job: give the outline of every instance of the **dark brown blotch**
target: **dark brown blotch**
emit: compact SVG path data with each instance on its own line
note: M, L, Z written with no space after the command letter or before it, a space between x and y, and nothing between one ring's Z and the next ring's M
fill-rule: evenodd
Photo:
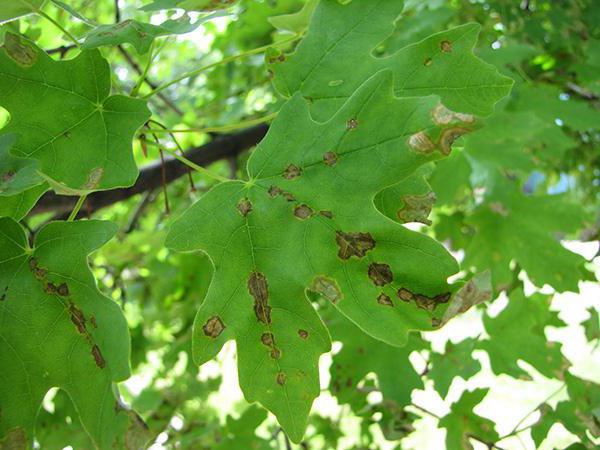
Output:
M440 141L439 148L442 154L447 155L451 154L451 148L453 143L460 137L465 134L469 133L470 130L460 127L456 127L454 128L450 128L443 131L440 137Z
M299 219L301 220L305 220L310 218L314 213L314 211L308 206L304 204L297 206L294 209L294 216Z
M271 350L270 355L272 359L276 359L277 360L281 358L281 350L275 347L274 346Z
M440 42L440 50L445 53L453 52L452 51L452 44L451 42L447 40L444 40Z
M348 119L346 126L347 126L347 130L354 130L358 127L358 123L357 119L353 118L349 120Z
M57 288L57 294L64 297L69 296L70 292L67 284L65 283L61 283Z
M237 209L242 216L245 217L253 210L253 206L251 202L248 198L244 198L239 201L237 205Z
M274 198L281 194L282 192L282 191L279 187L275 186L271 186L268 191L269 196L273 198Z
M307 339L309 336L309 332L303 329L299 329L298 332L299 337L303 339Z
M285 384L287 380L287 375L283 372L278 372L277 376L276 377L276 382L281 386L285 385Z
M271 324L271 308L268 304L268 299L269 295L268 290L268 285L266 277L262 273L256 272L251 272L248 282L248 289L250 294L254 299L254 309L257 319L264 324Z
M87 334L86 321L85 317L83 313L74 303L70 302L69 305L69 312L72 323L76 326L77 330L80 334Z
M373 282L377 286L383 286L392 282L393 280L393 274L391 270L389 265L381 263L370 263L368 270L368 276Z
M106 363L103 357L99 347L95 344L92 348L91 352L97 366L101 369L105 368L106 367Z
M216 338L223 332L226 327L222 320L219 316L213 316L207 320L207 321L203 326L203 331L205 335L212 338Z
M292 180L297 178L301 176L302 174L302 169L294 164L289 164L283 173L283 177L288 180Z
M423 63L424 66L429 66L431 65L433 61L432 62L432 58L429 58L429 57L425 59Z
M346 260L353 256L360 258L364 257L368 251L372 250L376 245L375 241L370 233L365 233L361 232L355 233L348 233L340 231L336 231L336 242L338 246L338 255L341 259Z
M323 159L324 163L329 166L332 166L336 164L338 160L338 155L334 152L329 151L325 153L324 152Z
M274 343L275 343L273 334L269 332L266 332L261 335L261 341L263 345L270 347L274 345Z
M387 295L383 293L382 293L377 297L377 301L380 305L391 306L393 307L393 303L390 297Z
M324 217L329 219L333 219L333 213L331 211L323 210L319 212L320 215Z

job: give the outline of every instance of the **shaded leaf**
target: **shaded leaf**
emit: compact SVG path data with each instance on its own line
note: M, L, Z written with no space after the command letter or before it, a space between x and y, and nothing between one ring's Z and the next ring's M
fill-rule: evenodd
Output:
M0 351L3 381L0 385L0 403L3 413L0 419L0 435L9 441L20 435L31 445L37 411L47 391L55 386L67 392L73 402L84 427L98 448L140 448L148 437L143 422L134 412L123 408L113 393L113 382L125 380L129 375L129 337L126 323L118 306L99 292L87 264L87 255L111 238L117 229L112 223L96 221L76 222L53 222L43 227L36 236L34 248L29 248L25 234L21 227L11 219L3 218L0 222L0 338L3 342Z
M452 382L455 377L460 377L466 381L481 370L481 364L473 358L472 353L475 347L475 339L466 339L456 344L448 341L443 354L432 352L429 358L431 365L426 376L434 381L435 388L442 398L446 397Z
M11 120L0 135L15 134L20 137L10 152L15 156L38 160L40 171L47 181L51 181L55 190L65 190L72 194L128 186L136 180L138 171L133 158L131 141L135 132L151 115L144 101L120 95L109 96L111 87L109 65L97 50L83 52L73 60L63 61L54 61L44 52L32 43L19 36L8 34L4 46L0 51L0 103L11 115Z

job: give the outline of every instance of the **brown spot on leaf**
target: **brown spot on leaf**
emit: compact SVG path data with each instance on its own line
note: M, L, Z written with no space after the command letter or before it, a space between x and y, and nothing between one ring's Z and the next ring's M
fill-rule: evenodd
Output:
M203 327L203 331L205 335L212 338L216 338L223 332L226 327L223 322L219 316L214 316L209 318Z
M353 256L360 258L364 257L366 253L374 248L376 243L370 233L364 233L360 232L356 233L348 233L337 231L336 234L336 240L338 247L338 255L341 259L346 260Z
M297 166L293 164L289 164L283 173L283 177L288 180L292 180L297 178L301 176L302 174L302 169Z
M86 183L81 188L88 190L92 190L96 188L100 182L103 176L104 169L100 167L92 169L89 173Z
M398 217L403 223L417 222L429 225L433 224L428 218L436 199L435 193L431 192L424 195L408 195L402 196L402 200L404 203L404 207L396 212Z
M423 63L424 66L430 66L432 63L433 62L431 58L429 58L429 57L425 59Z
M0 178L2 182L6 183L10 183L14 178L16 174L13 170L8 170L7 172L3 173L1 177Z
M313 281L310 288L313 291L320 294L326 298L330 301L335 304L343 298L343 295L336 281L336 280L329 278L325 276L317 276Z
M237 207L238 210L243 217L245 217L251 212L253 208L252 204L248 198L243 198L238 202Z
M438 125L447 125L458 122L463 123L472 123L475 121L475 117L470 114L458 113L451 110L447 108L442 104L438 104L432 111L432 115L434 123Z
M417 152L426 154L430 153L434 150L436 146L426 133L422 131L418 131L420 132L415 133L409 137L408 142L409 147Z
M264 324L271 324L271 308L268 304L268 297L269 297L267 280L263 274L258 272L251 272L248 282L248 289L250 294L254 299L254 309L257 319Z
M97 327L96 319L94 315L91 315L90 318L90 322L95 330Z
M281 352L279 348L273 347L271 350L270 355L272 359L276 359L276 360L281 358Z
M106 364L106 363L101 353L100 349L97 345L93 345L91 352L94 358L96 365L101 369L105 368Z
M420 308L429 311L433 311L440 304L447 303L451 296L451 292L441 294L431 297L421 294L416 294L405 288L400 288L397 292L398 297L403 301L408 302L414 300L415 304Z
M83 313L74 303L70 302L69 305L69 312L71 320L77 329L80 334L87 334L86 321L85 317Z
M299 329L298 331L298 335L303 339L307 339L309 336L309 332L303 329Z
M270 347L274 345L274 343L275 343L273 334L269 332L266 332L261 335L261 341L263 345Z
M287 375L286 374L282 372L278 372L277 376L276 377L276 382L281 386L282 386L286 383L287 379Z
M393 303L390 297L387 295L383 293L381 293L377 298L377 302L382 305L389 306L393 306Z
M314 211L308 206L304 204L297 206L294 209L294 216L299 219L301 220L305 220L311 217L314 213Z
M357 119L353 118L349 120L348 119L346 126L347 126L347 130L353 130L357 128L358 127L358 123Z
M271 186L268 191L268 193L273 199L282 193L282 191L279 187L275 186Z
M296 199L294 195L288 192L284 191L283 190L282 195L286 200L286 201L290 202L294 202Z
M445 155L449 155L451 151L451 147L455 140L461 136L470 132L468 129L460 127L453 127L455 128L450 128L443 131L440 138L440 151Z
M38 51L33 46L16 34L10 33L6 33L4 40L4 50L9 57L18 64L25 67L31 67L37 62L38 56Z
M442 322L440 319L436 318L432 318L431 321L431 323L432 327L436 328L440 326Z
M330 211L324 210L319 212L320 215L329 219L332 219L333 217L333 213Z
M440 43L440 48L442 52L448 53L452 51L452 45L450 41L446 40L445 40Z
M391 270L389 265L380 263L371 263L368 268L368 276L373 282L376 286L383 286L392 282L393 278L393 274Z
M50 295L54 295L57 294L57 286L55 285L51 282L47 282L44 286L44 292Z
M66 283L62 283L57 287L57 291L58 295L65 297L69 295L70 294L68 286Z
M338 157L336 153L329 151L325 153L324 152L323 159L324 163L329 166L332 166L336 164L338 160Z
M30 443L28 443L27 435L25 431L22 427L18 427L8 430L0 441L0 449L5 450L24 450L30 448Z

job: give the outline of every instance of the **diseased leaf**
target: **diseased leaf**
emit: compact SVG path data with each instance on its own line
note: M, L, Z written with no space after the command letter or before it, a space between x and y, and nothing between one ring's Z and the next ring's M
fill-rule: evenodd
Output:
M569 365L568 361L561 355L560 344L547 341L544 332L545 326L563 326L556 313L549 310L550 302L549 298L541 294L525 297L522 291L516 291L511 296L507 306L497 317L484 316L484 325L489 339L477 343L477 348L488 352L492 369L496 374L507 374L515 378L522 377L528 378L528 373L517 364L519 360L525 361L546 377L553 378L561 378L564 371Z
M499 437L495 430L493 422L474 413L473 409L481 402L487 393L489 389L477 389L471 392L464 392L459 400L451 406L451 413L441 419L438 426L446 429L446 449L454 449L473 450L473 446L470 440L472 435L491 443L498 441Z
M271 56L267 58L273 77L273 83L281 94L288 97L299 91L311 104L311 111L316 119L326 121L361 84L373 74L382 69L391 69L394 74L394 91L396 96L407 97L435 94L439 95L443 104L450 109L458 112L484 115L492 112L494 104L509 92L513 82L510 78L499 75L495 68L476 58L472 53L479 29L478 24L469 24L433 35L418 43L408 46L385 58L373 57L372 52L393 30L393 23L403 10L403 2L396 0L355 0L343 5L336 0L321 0L312 17L307 36L302 41L294 53L283 58Z
M427 373L428 378L432 379L436 390L442 398L445 398L455 377L460 377L466 381L481 370L481 364L473 358L472 353L474 349L476 340L472 339L466 339L456 344L448 341L443 354L432 352L430 356L430 360L431 366Z
M32 43L17 35L7 34L4 47L0 51L0 103L11 115L11 120L0 135L16 134L19 138L10 151L14 156L28 158L39 161L39 170L47 181L51 181L55 190L65 190L72 194L129 186L136 180L138 171L133 158L131 142L135 132L151 115L144 101L120 95L109 96L111 87L109 65L97 50L85 51L73 60L63 61L54 61L44 52Z
M396 99L392 94L391 73L385 72L370 78L330 121L318 124L311 119L306 102L297 94L282 109L267 135L248 162L249 181L225 182L212 189L174 223L167 238L167 246L180 251L204 250L213 260L215 274L209 292L198 313L195 324L194 354L199 364L213 358L226 340L237 339L240 384L248 401L259 401L273 412L295 443L301 439L313 398L319 393L317 365L319 355L329 349L329 334L305 296L306 289L322 295L369 334L392 345L403 345L411 329L430 329L439 323L453 290L445 280L457 270L456 262L439 243L385 219L372 205L376 192L413 173L420 165L449 153L452 140L446 139L457 123L437 125L431 114L438 106L436 97Z
M118 306L98 291L95 281L87 265L87 255L111 238L117 229L112 223L98 221L70 222L53 222L43 227L36 236L34 247L30 249L23 229L11 219L3 217L0 221L0 360L3 381L0 385L0 438L9 441L19 439L26 443L22 448L32 446L36 415L44 396L51 387L58 387L68 393L76 408L81 422L97 447L101 449L119 448L140 449L147 437L143 422L134 412L123 408L113 393L113 382L125 380L129 375L129 337L126 322Z
M10 21L26 15L34 13L37 9L41 9L47 0L4 0L0 5L0 23Z
M144 54L148 52L153 41L158 37L176 34L184 34L194 30L207 20L216 17L212 15L199 19L192 23L186 14L180 18L173 20L169 19L159 25L154 25L133 20L126 20L117 24L101 25L97 27L88 33L82 47L85 49L92 49L103 46L110 45L118 45L126 43L133 45L139 54Z

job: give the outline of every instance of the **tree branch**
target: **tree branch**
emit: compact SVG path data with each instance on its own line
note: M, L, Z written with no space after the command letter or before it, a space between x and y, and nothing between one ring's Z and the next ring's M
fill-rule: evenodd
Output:
M216 161L234 156L256 145L265 135L268 129L268 125L262 124L232 134L216 136L214 140L204 145L188 150L185 154L186 158L201 166L207 166ZM86 202L87 210L91 213L141 193L159 188L161 184L161 165L159 160L142 168L135 184L132 187L92 193L88 196ZM65 196L59 196L52 192L46 192L33 209L33 213L52 212L59 214L71 211L76 203L77 197ZM166 158L165 165L165 181L169 183L187 174L187 167L173 158Z

